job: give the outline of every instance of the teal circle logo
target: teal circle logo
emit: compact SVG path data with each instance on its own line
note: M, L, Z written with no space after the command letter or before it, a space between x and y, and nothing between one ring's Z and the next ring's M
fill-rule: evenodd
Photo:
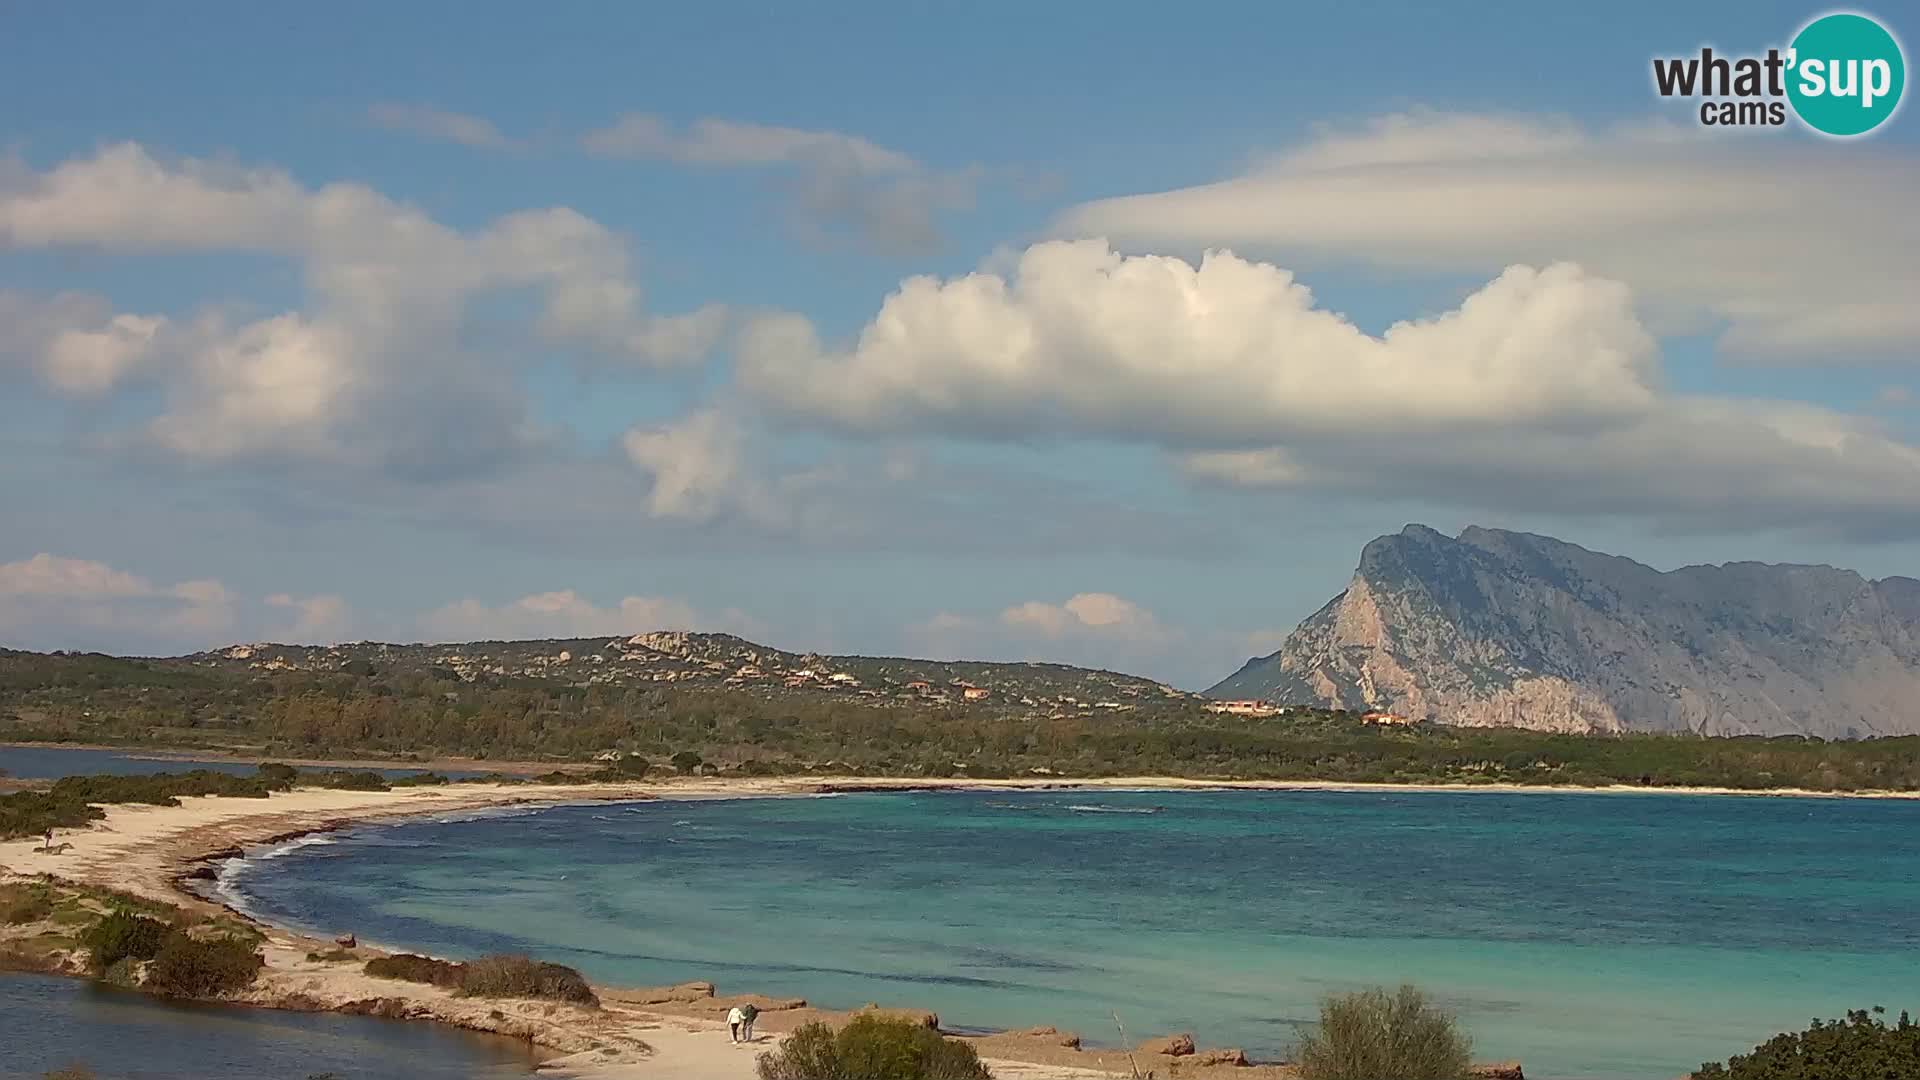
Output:
M1897 40L1878 21L1855 13L1833 13L1814 20L1800 31L1790 44L1787 94L1795 112L1812 129L1831 136L1850 137L1867 133L1888 120L1898 108L1904 87L1904 56Z

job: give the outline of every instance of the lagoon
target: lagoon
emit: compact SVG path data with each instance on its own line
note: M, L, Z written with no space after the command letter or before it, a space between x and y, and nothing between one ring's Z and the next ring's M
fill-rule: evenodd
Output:
M285 847L232 866L222 888L262 914L314 930L454 956L520 949L579 967L599 982L643 986L697 979L841 1007L871 1001L936 1008L950 1028L1057 1024L1110 1043L1114 1010L1134 1033L1194 1030L1204 1044L1243 1046L1257 1056L1283 1056L1325 992L1414 981L1459 1012L1484 1059L1517 1058L1547 1080L1665 1080L1819 1017L1869 1005L1920 1008L1920 803L1891 800L1501 792L1100 792L951 792L581 806L366 827Z

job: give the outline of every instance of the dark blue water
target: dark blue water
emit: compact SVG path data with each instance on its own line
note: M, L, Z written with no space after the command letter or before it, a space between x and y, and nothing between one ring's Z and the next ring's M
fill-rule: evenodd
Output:
M1284 1056L1323 994L1369 984L1419 983L1459 1013L1486 1058L1522 1058L1531 1077L1665 1080L1819 1017L1873 1004L1920 1009L1920 802L1653 795L1326 792L906 794L564 808L448 823L413 822L332 836L238 868L228 881L264 911L317 929L459 956L506 948L534 951L620 985L650 985L698 978L840 1006L876 1001L936 1008L949 1024L994 1027L1053 1023L1101 1040L1117 1009L1132 1032L1197 1031L1203 1042Z
M254 775L258 765L221 758L167 757L143 756L141 751L102 750L65 747L13 746L0 745L0 774L17 779L48 779L76 775L150 775L202 769L237 775ZM373 770L391 779L424 772L423 768ZM435 770L448 777L458 779L482 774L475 771Z
M330 1071L341 1080L516 1080L533 1076L533 1062L524 1043L426 1024L361 1017L166 1003L135 993L97 987L84 981L27 975L0 975L0 1080L37 1080L49 1071L77 1063L88 1065L101 1080L295 1080Z

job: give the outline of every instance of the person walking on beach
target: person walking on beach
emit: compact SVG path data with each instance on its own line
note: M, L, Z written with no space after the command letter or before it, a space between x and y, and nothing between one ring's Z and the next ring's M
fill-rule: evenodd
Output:
M48 851L52 850L54 838L54 829L50 827L45 830L44 849Z
M741 1042L742 1030L745 1025L745 1013L741 1007L735 1006L728 1012L727 1021L730 1033L730 1041L737 1044Z
M742 1017L742 1035L743 1041L750 1043L754 1041L753 1026L759 1011L755 1005L750 1002L743 1005L740 1009Z

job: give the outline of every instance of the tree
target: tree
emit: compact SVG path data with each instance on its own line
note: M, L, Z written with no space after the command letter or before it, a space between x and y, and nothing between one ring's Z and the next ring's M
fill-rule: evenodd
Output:
M939 1032L908 1019L866 1015L855 1018L837 1032L822 1023L807 1023L794 1031L778 1051L762 1054L756 1067L762 1080L993 1080L972 1046L945 1038Z
M1471 1045L1467 1036L1458 1030L1454 1017L1429 1003L1425 995L1413 986L1402 986L1393 994L1379 987L1347 995L1332 995L1323 1001L1318 1029L1302 1038L1297 1057L1303 1080L1462 1080L1469 1072Z
M692 750L683 750L674 754L670 760L675 768L684 773L693 772L705 763L702 755Z
M1879 1018L1886 1012L1879 1005L1870 1010L1851 1010L1844 1021L1813 1021L1811 1027L1803 1033L1782 1033L1745 1055L1732 1056L1726 1063L1706 1063L1693 1074L1695 1080L1876 1080L1920 1076L1920 1026L1903 1011L1892 1027Z

